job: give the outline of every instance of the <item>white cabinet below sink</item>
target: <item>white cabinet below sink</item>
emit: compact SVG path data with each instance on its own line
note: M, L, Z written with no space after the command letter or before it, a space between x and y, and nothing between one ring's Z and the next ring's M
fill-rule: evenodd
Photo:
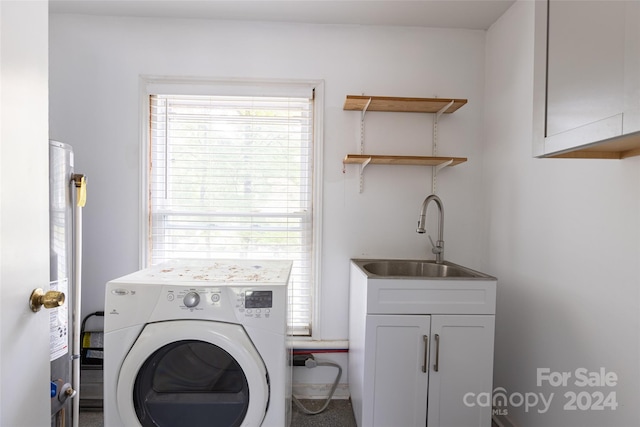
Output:
M491 427L491 406L478 406L478 394L492 392L493 355L495 312L476 314L447 314L413 313L413 309L391 313L375 313L380 293L369 283L371 279L353 262L351 266L349 383L356 421L359 427L426 426ZM475 281L480 288L493 288L492 294L495 299L496 279ZM412 278L407 281L425 280ZM444 287L448 281L443 279Z
M495 315L435 315L431 317L429 390L427 426L476 426L489 427L491 423L491 407L477 405L483 401L481 393L491 393L493 376L493 359ZM435 365L439 365L436 372Z

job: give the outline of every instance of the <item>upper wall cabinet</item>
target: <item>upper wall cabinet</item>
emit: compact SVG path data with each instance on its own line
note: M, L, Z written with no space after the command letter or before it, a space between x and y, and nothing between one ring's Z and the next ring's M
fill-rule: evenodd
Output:
M640 155L640 1L585 1L549 0L535 2L534 121L534 157L621 158Z

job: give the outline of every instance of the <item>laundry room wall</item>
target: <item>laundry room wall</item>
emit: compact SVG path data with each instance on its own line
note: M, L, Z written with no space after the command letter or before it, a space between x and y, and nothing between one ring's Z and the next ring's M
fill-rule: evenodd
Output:
M139 269L140 238L141 158L141 120L139 82L140 75L266 79L324 79L325 91L323 167L321 282L319 286L318 320L314 327L314 340L348 340L348 320L349 258L360 257L432 258L427 237L414 232L421 201L431 192L431 168L416 166L367 166L364 177L364 192L359 192L358 166L341 164L345 154L359 152L360 113L342 110L346 94L363 94L389 96L466 98L470 102L455 113L441 117L439 127L439 154L469 158L466 163L440 171L436 187L445 207L445 258L484 271L487 237L481 216L483 188L481 160L484 76L484 31L406 27L388 27L219 21L52 14L50 20L50 137L73 145L76 156L76 170L88 176L88 195L84 216L83 315L103 308L105 282ZM433 115L424 114L386 113L369 112L365 118L366 150L373 154L431 154ZM314 379L299 375L303 382L332 382L334 373L329 371ZM346 365L344 355L324 355Z
M485 151L487 216L491 239L488 246L490 270L499 278L497 300L494 383L499 395L506 395L510 404L498 403L498 411L520 427L560 426L627 427L640 425L640 415L637 404L640 398L639 310L640 298L640 157L617 160L580 159L534 159L532 155L534 2L523 0L515 3L487 32L486 140ZM599 395L607 398L605 405L598 404ZM519 397L526 396L527 404L519 404ZM587 374L592 379L588 384L582 380ZM565 381L557 381L559 375L564 375ZM616 381L603 381L613 376Z

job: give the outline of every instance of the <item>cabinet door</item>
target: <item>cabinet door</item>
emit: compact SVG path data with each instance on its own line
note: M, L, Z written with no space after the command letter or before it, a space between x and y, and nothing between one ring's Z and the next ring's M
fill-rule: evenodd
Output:
M621 135L622 131L625 43L625 2L574 1L549 1L548 34L547 131L547 136L552 136L591 124L596 125L603 120L612 120L611 136Z
M366 334L366 361L365 376L373 380L373 386L364 391L363 418L362 425L368 427L391 427L395 426L410 427L424 427L426 423L426 412L428 381L428 351L430 316L396 315L368 315L367 319Z
M469 315L438 315L431 318L431 343L428 411L428 427L490 427L492 406L478 406L476 398L479 393L488 393L491 397L492 387L494 334L495 316Z
M638 154L640 143L640 56L637 51L640 46L640 7L637 1L548 0L535 2L534 95L534 156L553 156L573 151L576 157L624 158Z
M629 1L625 3L626 7L625 14L625 67L624 108L623 133L628 134L634 132L640 131L640 53L640 15L640 2L636 1Z

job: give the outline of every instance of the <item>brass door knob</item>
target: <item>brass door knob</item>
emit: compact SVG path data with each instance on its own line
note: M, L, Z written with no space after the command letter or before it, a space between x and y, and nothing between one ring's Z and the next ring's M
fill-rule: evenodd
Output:
M43 305L46 309L55 308L62 306L65 301L65 294L62 292L50 290L45 293L42 288L38 288L33 290L30 299L30 307L33 312L38 312Z

